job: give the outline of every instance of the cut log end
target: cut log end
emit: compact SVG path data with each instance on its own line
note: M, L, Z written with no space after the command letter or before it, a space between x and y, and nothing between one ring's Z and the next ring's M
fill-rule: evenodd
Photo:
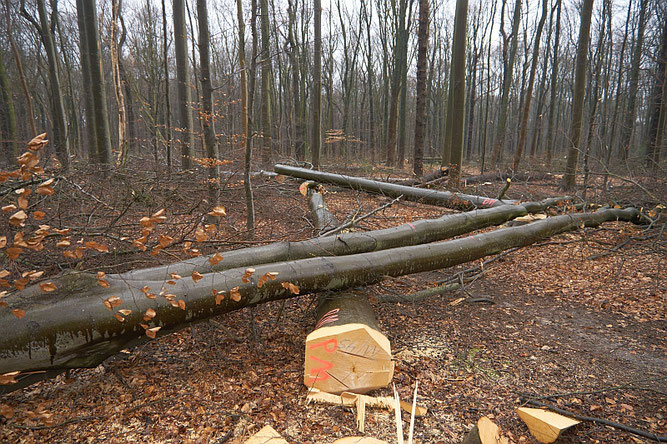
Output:
M560 435L563 431L579 423L579 421L557 413L542 409L521 407L516 410L520 418L525 422L533 436L541 443L553 443Z

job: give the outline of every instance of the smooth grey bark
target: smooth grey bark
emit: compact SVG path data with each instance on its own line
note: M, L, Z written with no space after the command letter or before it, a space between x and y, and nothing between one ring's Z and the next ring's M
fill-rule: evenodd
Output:
M331 183L339 186L381 194L395 198L402 195L405 200L417 201L428 204L443 206L451 208L468 210L478 208L486 208L515 203L509 200L501 201L494 199L458 193L453 193L420 188L416 188L344 175L314 171L306 169L277 164L273 167L277 173L308 180L312 180L325 183Z
M167 168L170 174L172 167L172 139L171 116L170 91L169 72L168 49L167 24L166 11L166 0L161 0L162 12L162 20L163 42L162 41L163 58L162 62L165 76L164 81L165 91L164 95L165 105L165 112L164 121L166 134L165 139L167 162Z
M562 185L564 190L574 190L576 183L576 174L578 159L586 86L586 69L588 57L588 51L591 20L594 0L584 0L582 5L580 29L575 64L574 95L572 109L572 118L571 123L566 167Z
M53 138L53 143L57 157L63 167L68 168L69 164L70 149L67 131L67 127L64 104L60 87L60 83L58 71L58 57L55 45L52 25L46 12L45 0L36 0L39 23L25 9L25 0L21 0L21 10L22 14L36 29L44 46L44 50L46 54L48 73L49 103L51 111Z
M313 65L313 83L311 108L312 118L312 131L311 144L312 164L315 169L320 169L321 144L322 140L321 133L321 107L322 73L322 50L321 19L322 11L321 0L314 0L314 42Z
M186 170L192 168L192 159L194 156L194 144L193 119L190 104L192 100L190 90L190 79L188 58L187 37L187 33L185 21L185 11L184 0L173 0L174 41L176 68L176 79L177 83L176 92L176 106L178 110L178 127L181 150L181 169Z
M465 76L466 56L466 42L467 20L468 0L457 0L455 17L454 36L452 47L452 67L451 86L449 100L451 104L452 117L450 163L450 169L448 183L449 189L457 189L460 183L465 129L465 102L466 80Z
M391 228L366 232L354 232L322 237L296 242L281 242L262 246L224 252L224 260L213 266L209 263L211 256L201 256L176 263L142 270L134 270L120 275L124 280L168 280L171 272L185 277L196 271L200 273L219 272L227 269L288 260L295 260L319 256L337 256L362 253L438 241L476 230L504 223L517 217L539 212L568 200L566 197L548 199L538 202L529 202L517 205L508 205L462 213L446 215L436 219L425 219Z
M419 177L423 176L423 161L426 125L426 108L427 98L426 93L427 71L429 21L430 15L429 0L419 0L419 17L418 40L417 73L416 96L416 110L415 125L414 146L413 173Z
M209 273L197 282L187 276L169 286L170 298L185 301L184 309L160 296L155 299L147 298L141 288L148 287L157 294L163 286L163 281L128 281L117 275L106 276L109 288L99 286L95 275L80 273L69 274L52 280L58 290L44 294L36 284L18 293L3 298L9 309L0 311L0 374L15 372L56 371L69 368L94 367L118 351L148 340L142 323L150 328L161 327L156 336L162 336L210 317L266 302L294 297L286 283L297 285L301 294L350 288L379 282L386 276L399 276L449 267L501 252L507 249L526 246L557 234L578 229L583 226L593 227L608 221L638 221L640 214L635 208L622 209L607 209L592 213L557 216L523 226L506 228L445 242L397 248L389 250L339 257L319 257L257 266L249 282L243 282L244 268L236 268L217 273ZM114 309L129 309L121 323L102 301L116 295L123 302ZM28 383L32 375L27 375L27 381L13 385L0 386L0 392L8 392ZM258 286L258 279L272 272L276 278ZM25 310L25 316L19 320L11 313L12 308ZM156 315L145 321L145 313L151 308ZM225 295L216 305L216 294L223 291ZM229 296L232 289L238 296L233 299Z
M261 90L262 100L261 117L262 139L262 162L269 163L273 153L273 128L271 110L272 101L271 86L271 75L272 67L270 50L269 13L268 0L260 0L261 16L261 50L260 54L261 66Z
M507 38L504 34L504 30L500 27L503 34L504 41L503 45L505 69L503 75L502 93L498 120L492 153L492 165L497 168L501 159L505 143L510 90L513 80L514 67L519 37L518 33L521 15L521 8L522 0L516 0L513 16L512 29L512 41L508 58L505 59L507 48Z
M637 33L635 39L630 66L630 71L628 80L629 84L627 95L628 102L622 122L620 137L619 153L622 159L627 159L630 151L630 145L636 117L636 109L637 95L639 83L639 76L646 23L646 16L648 0L640 0L638 23Z
M557 4L557 13L553 54L553 59L551 69L551 80L548 122L547 138L546 143L547 147L546 152L546 160L547 166L551 166L553 154L553 145L555 141L556 98L558 89L559 53L560 29L562 5L562 0L556 0Z
M520 127L520 133L513 161L513 168L516 172L519 169L527 134L528 121L533 93L534 83L537 66L539 59L539 51L542 33L548 12L548 0L542 0L542 11L535 36L532 56L532 60L528 82L527 92L525 97L521 116Z
M91 90L92 97L91 104L93 108L93 123L95 127L94 135L96 139L97 161L102 164L107 165L111 164L112 160L111 142L106 99L105 83L102 68L102 61L100 53L100 46L97 13L96 0L83 0L81 3L82 10L77 13L83 13L83 17L85 34L88 65Z
M314 224L318 232L321 233L337 228L339 223L335 216L331 212L323 197L322 193L315 187L309 187L308 192L308 201L309 207Z
M209 205L216 205L218 200L217 189L219 176L216 162L219 156L218 147L215 132L215 118L213 110L212 96L213 90L211 81L210 58L210 34L208 22L208 12L206 0L197 0L197 16L199 28L199 34L198 45L200 57L200 77L202 100L202 124L204 135L204 141L206 154L207 158L212 159L212 165L210 165L208 174L209 178Z
M397 0L399 4L399 12L397 18L396 43L395 43L393 59L393 67L391 77L391 96L389 104L389 113L386 134L386 144L385 148L387 165L392 166L396 163L396 155L398 124L398 117L401 81L404 67L407 62L407 54L403 54L403 48L407 48L407 42L404 46L404 40L407 40L406 19L408 0Z

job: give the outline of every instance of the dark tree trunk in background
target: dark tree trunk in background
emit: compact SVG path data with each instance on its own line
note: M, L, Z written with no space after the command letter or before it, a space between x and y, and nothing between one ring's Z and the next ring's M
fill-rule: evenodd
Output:
M556 101L556 97L559 86L558 79L560 29L562 5L562 0L556 0L557 4L557 13L555 34L552 65L551 70L551 81L548 122L547 138L546 142L547 146L546 152L547 152L546 158L547 166L551 166L553 154L553 146L555 142L555 137Z
M219 176L217 163L218 157L218 147L215 132L215 117L213 109L212 96L213 90L211 81L210 58L210 34L208 20L207 0L197 0L197 13L199 29L199 38L198 43L200 58L200 77L202 100L202 124L204 135L204 143L207 158L212 159L212 165L209 165L209 205L216 205L218 198L217 193Z
M262 102L261 123L263 143L262 146L262 162L269 163L273 154L273 127L271 113L272 100L271 87L271 75L272 67L270 49L269 14L268 0L260 0L261 14L261 50L260 54L261 68L261 78Z
M395 165L396 161L396 152L397 142L399 101L400 97L401 80L404 68L407 61L404 57L402 49L404 47L403 40L407 38L406 24L407 4L408 0L398 0L399 13L397 19L397 25L396 36L393 59L393 67L391 77L391 96L389 104L389 112L386 136L386 148L385 146L387 165L391 166Z
M651 96L651 111L647 150L646 157L646 165L651 167L657 172L661 153L665 146L665 131L667 124L667 71L666 67L667 63L667 14L663 18L663 25L661 49L656 64L656 71L652 95Z
M417 72L416 97L416 107L414 151L413 171L420 178L423 174L423 160L425 136L426 124L426 105L427 97L426 93L427 71L428 45L429 21L430 17L429 4L429 0L419 0L419 18L418 41Z
M450 162L450 169L448 183L450 189L457 189L460 183L465 127L465 95L466 87L465 83L466 47L466 32L468 0L457 0L453 42L452 47L452 88L449 100L452 104L452 128Z
M14 159L18 156L19 148L18 148L16 116L13 98L12 94L13 90L10 84L0 50L0 138L5 140L2 144L3 148L2 153L2 158L0 161L10 165L14 163Z
M190 91L191 83L189 69L187 39L187 32L185 22L185 13L184 0L173 0L174 41L176 68L177 86L176 90L177 94L177 101L176 106L178 110L178 139L180 140L181 152L181 169L186 170L192 168L192 159L194 156L194 143L193 120L190 104L192 100Z
M582 5L580 29L575 65L574 95L572 109L572 118L569 139L569 146L565 174L563 178L563 189L568 190L574 190L576 183L576 174L578 159L583 112L586 88L586 70L587 62L591 20L594 0L584 0Z
M311 142L312 164L315 169L320 169L321 144L322 140L321 129L321 101L322 79L322 50L321 19L322 11L321 0L314 0L314 28L313 79L312 102L311 106L312 118L312 138Z

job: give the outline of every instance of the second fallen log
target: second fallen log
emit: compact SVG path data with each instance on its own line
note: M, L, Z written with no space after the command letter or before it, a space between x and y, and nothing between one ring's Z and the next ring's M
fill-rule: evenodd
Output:
M320 297L317 313L318 321L314 330L306 337L305 356L304 385L330 393L354 392L363 393L387 386L391 381L394 370L389 341L381 332L372 308L365 296L351 293L331 293Z

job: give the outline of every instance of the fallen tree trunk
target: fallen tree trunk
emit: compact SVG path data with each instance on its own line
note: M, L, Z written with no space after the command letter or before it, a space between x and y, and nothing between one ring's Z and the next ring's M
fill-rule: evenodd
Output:
M328 183L357 190L382 194L393 198L403 195L405 200L413 201L460 210L471 210L479 208L489 208L509 204L513 204L517 202L508 200L502 202L492 198L442 191L438 191L422 188L417 188L355 177L323 172L277 164L273 167L277 173L307 180L312 180L324 183Z
M461 180L468 185L479 183L505 180L509 178L513 181L524 181L548 179L553 179L554 175L551 173L530 172L518 173L509 172L495 172L474 176L465 177Z
M314 330L306 337L305 350L304 384L310 388L316 388L328 393L341 393L347 391L358 393L366 393L372 390L385 387L391 382L394 370L389 340L381 332L374 313L365 295L337 292L320 296L317 312L318 321Z
M189 277L193 272L205 273L222 271L233 268L259 265L268 263L324 256L338 256L383 250L391 248L427 243L442 240L494 225L499 225L515 218L534 213L538 213L569 199L568 197L546 199L539 202L529 202L518 205L505 205L488 209L449 215L434 219L421 220L391 228L361 233L357 232L321 237L303 241L274 243L264 246L254 247L225 252L223 261L211 264L212 255L193 258L180 262L152 268L130 271L122 274L121 278L128 280L166 281L170 279L170 272Z
M501 252L506 249L528 245L559 233L574 230L582 226L596 226L604 222L617 220L639 222L639 211L633 208L623 209L607 209L592 213L558 216L519 227L506 228L449 241L339 257L320 257L262 265L257 267L251 277L246 269L240 268L179 279L167 286L161 281L141 282L129 281L118 275L105 277L108 286L100 286L97 276L81 273L72 273L52 280L56 290L45 294L36 284L2 299L10 308L0 310L0 374L12 372L53 371L69 368L95 367L112 354L153 337L172 332L209 317L270 301L293 297L297 294L342 289L379 282L386 276L398 276L444 268ZM10 391L28 383L20 380L18 384L0 386L0 391ZM18 318L9 310L25 310L24 315Z
M323 232L335 229L339 226L339 223L335 216L331 213L326 203L320 190L314 189L309 187L308 192L309 209L310 209L314 224L317 230L318 235Z

